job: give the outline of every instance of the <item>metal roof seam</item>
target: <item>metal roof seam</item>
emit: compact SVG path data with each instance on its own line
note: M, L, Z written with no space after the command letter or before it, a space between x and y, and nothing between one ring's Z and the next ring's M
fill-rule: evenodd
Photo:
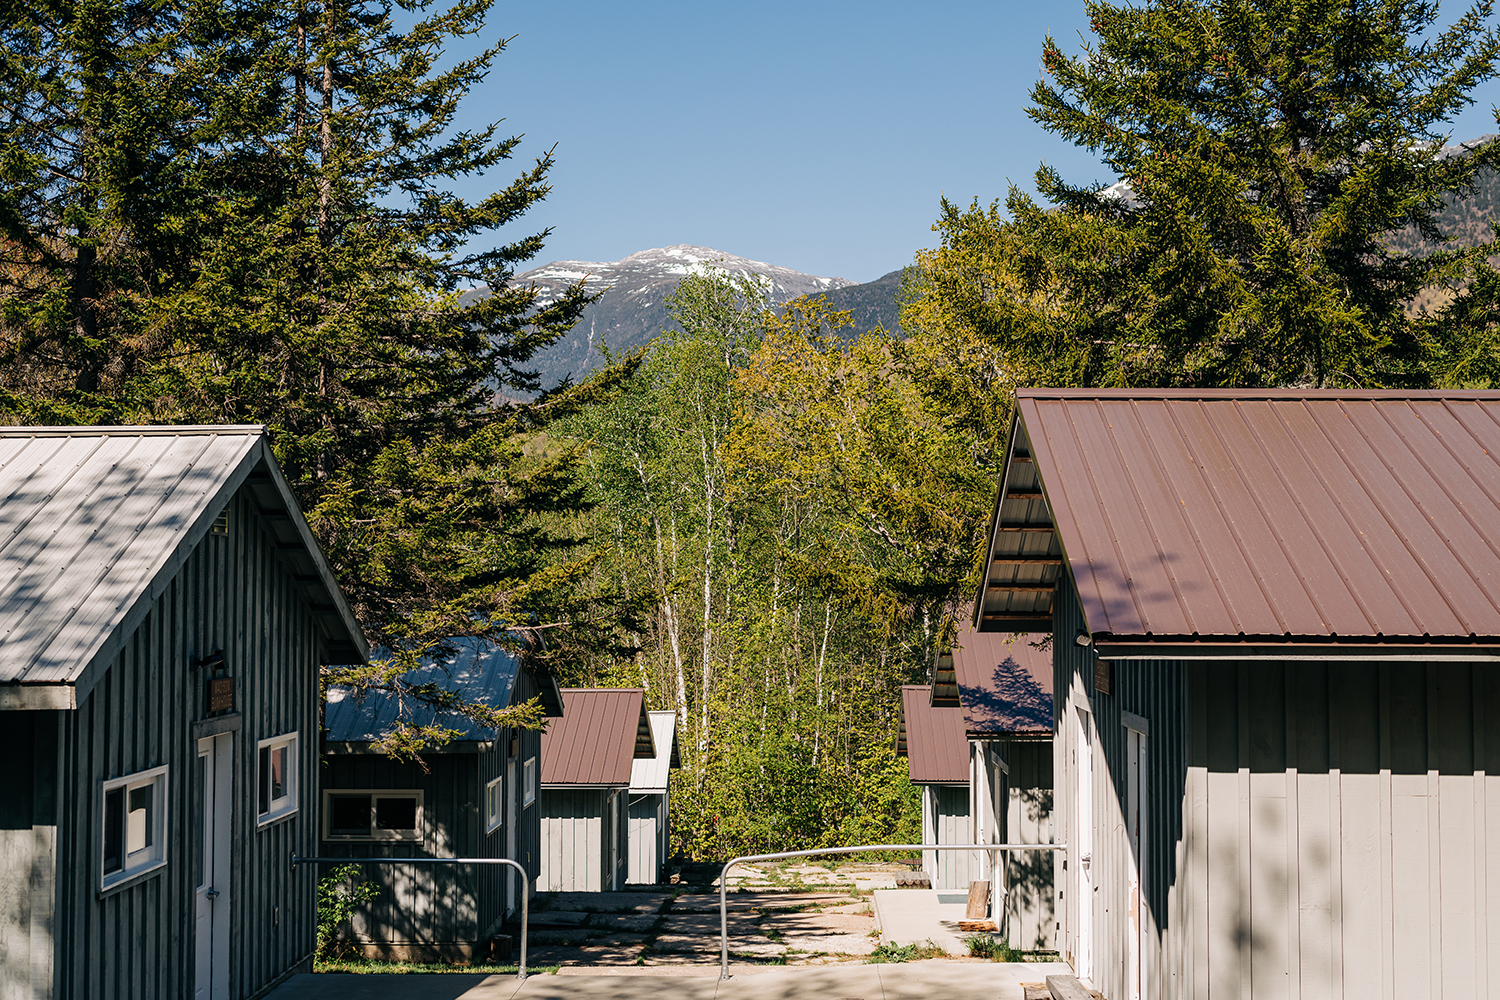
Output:
M1211 499L1219 519L1233 540L1242 560L1254 579L1263 600L1273 617L1285 628L1286 624L1269 594L1265 580L1246 549L1244 540L1223 508L1222 500L1207 479L1200 448L1183 429L1176 407L1163 407L1163 414L1189 449L1190 464L1205 495ZM1244 634L1245 624L1242 615L1238 612L1213 559L1183 500L1182 502L1184 521L1193 537L1203 563L1207 567L1221 601L1237 634ZM1167 466L1157 442L1148 436L1148 440L1162 468ZM1175 496L1181 498L1181 491L1172 477L1166 477Z
M1400 522L1367 487L1366 492L1413 560L1420 568L1451 613L1468 633L1473 634L1473 624L1451 597L1449 590L1436 575L1430 561L1399 526ZM1386 452L1372 441L1361 425L1355 424L1354 429L1366 443L1401 492L1428 519L1430 529L1432 517L1426 506L1392 465ZM1375 411L1416 462L1451 503L1453 498L1421 455L1391 421L1385 407L1373 407ZM1474 582L1482 587L1462 553L1454 547L1446 534L1433 529L1433 534L1441 544L1469 574ZM1422 617L1392 580L1391 587L1416 621L1422 623ZM1364 483L1357 470L1351 467L1349 473L1363 487ZM1407 407L1415 416L1416 412L1408 401ZM1493 605L1498 602L1486 591Z
M1299 586L1326 628L1330 620L1330 614L1309 585L1310 574L1306 573L1293 554L1293 549L1268 513L1269 508L1241 463L1235 459L1235 451L1225 438L1222 430L1205 409L1206 424L1215 434L1247 496L1256 498L1255 507L1280 551L1283 559L1294 572ZM1233 412L1239 417L1265 459L1274 469L1275 459L1266 454L1264 443L1260 441L1244 416L1243 409L1236 403ZM1287 634L1292 634L1291 624L1284 615L1277 613L1276 617Z
M1170 584L1175 598L1192 633L1199 631L1189 606L1183 596L1179 580L1168 559L1162 537L1153 520L1150 507L1140 489L1135 476L1128 474L1126 479L1141 511L1150 537L1156 552L1157 561ZM1141 419L1134 401L1128 404L1127 410L1141 435L1149 445L1150 441L1149 430ZM1113 423L1107 423L1110 438L1128 473L1130 469L1114 427ZM1174 516L1181 516L1180 509L1174 510Z
M1447 437L1433 428L1433 436L1457 466L1462 469L1471 484L1489 499L1496 509L1500 512L1500 496L1490 491L1474 474L1472 466L1455 452ZM1455 508L1497 558L1500 558L1500 543L1485 535L1480 525L1475 522L1466 505L1456 497L1442 479L1434 479L1451 499ZM1449 400L1441 400L1444 410L1461 426ZM1429 422L1420 411L1413 409L1417 419L1430 426ZM1492 418L1499 426L1500 418ZM1479 407L1480 413L1485 412L1484 407Z
M30 660L18 670L18 679L24 681L41 666L39 662L51 643L75 616L83 600L125 549L122 545L88 589L74 588L70 592L74 600L41 641L34 643ZM89 485L71 508L75 511L81 509L103 491L107 491L116 471L142 441L138 438L128 446L123 456L116 457L105 472ZM61 566L53 568L49 576L62 576L90 551L89 542L96 537L111 515L117 513L121 505L118 501L74 548L71 553L52 553L65 556L66 562ZM38 559L51 553L59 528L54 528L45 544L38 545L30 557L18 566L11 579L23 578L25 573L35 565ZM43 606L41 602L32 602L8 623L7 635L12 634L30 619L33 613ZM131 496L145 478L141 477L124 492L122 498ZM83 535L84 524L75 532L70 530L66 536L70 540L76 535ZM147 465L147 469L154 468L160 457L158 453ZM77 474L81 466L76 466L67 481Z
M1080 437L1076 419L1066 421L1072 430L1086 476L1094 488L1091 492L1102 521L1106 526L1117 565L1125 571L1123 582L1135 610L1136 620L1144 625L1147 632L1151 630L1149 618L1141 602L1136 582L1123 553L1119 535L1109 515L1101 494L1101 484ZM1091 400L1092 408L1102 422L1109 428L1109 421L1097 400ZM1089 570L1096 580L1102 567L1097 568L1091 565ZM1105 631L1115 631L1112 626ZM1106 619L1110 618L1106 607ZM1089 625L1085 614L1085 626Z
M1347 506L1272 401L1270 412L1284 431L1324 495L1332 504L1366 558L1381 573L1383 581L1414 623L1419 623L1419 618L1404 596L1391 583L1388 571L1379 557L1368 545L1368 537L1355 523L1349 514ZM1341 550L1326 539L1313 521L1305 504L1281 470L1281 463L1277 462L1258 433L1256 438L1268 460L1276 470L1285 490L1342 581L1351 599L1359 609L1369 629L1378 630L1379 617L1369 605L1368 601L1353 584L1353 575L1338 555ZM1295 404L1322 433L1324 442L1343 463L1345 471L1355 475L1350 461L1316 409L1303 402ZM1331 400L1347 422L1354 423L1342 400ZM1373 501L1368 489L1356 476L1354 481L1368 500Z

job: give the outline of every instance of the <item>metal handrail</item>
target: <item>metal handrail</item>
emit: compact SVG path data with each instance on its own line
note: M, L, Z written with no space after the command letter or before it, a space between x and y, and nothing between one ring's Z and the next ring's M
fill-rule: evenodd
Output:
M816 849L735 857L723 866L720 879L721 937L721 980L729 980L727 938L727 875L731 868L743 862L767 861L801 857L883 851L967 850L994 852L1016 850L1066 850L1066 843L1050 844L934 844L868 845L852 847Z
M318 857L299 857L294 854L291 859L291 865L294 870L299 863L315 864L320 863L345 864L349 863L410 864L490 864L507 865L516 869L520 875L522 912L521 919L520 957L517 980L525 980L527 976L526 961L530 887L528 874L521 864L509 858L432 858L410 857L399 858L387 857L346 857L340 858Z

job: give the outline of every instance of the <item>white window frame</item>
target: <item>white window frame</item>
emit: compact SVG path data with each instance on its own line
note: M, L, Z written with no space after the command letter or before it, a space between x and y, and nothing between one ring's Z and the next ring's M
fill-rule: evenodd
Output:
M298 777L300 769L298 758L299 733L295 731L257 741L256 747L256 780L254 791L258 828L264 827L295 814L300 808L299 783ZM285 746L287 753L287 761L284 777L284 795L269 802L267 811L261 812L260 799L262 784L266 777L261 770L262 751L278 749Z
M494 779L486 784L482 800L484 804L486 817L485 834L492 833L502 825L504 815L503 776Z
M158 767L101 782L99 803L100 843L100 891L108 890L165 867L167 862L168 765ZM129 852L129 797L131 792L144 787L152 787L152 815L145 817L146 830L152 843L134 852ZM123 789L123 811L121 817L120 869L108 873L104 871L106 842L108 834L106 828L108 795L118 789Z
M535 802L537 795L537 758L533 756L525 759L523 767L523 808L531 805Z
M323 840L333 842L388 842L421 843L423 839L424 809L424 792L419 789L398 789L382 788L374 789L340 788L324 790L322 832ZM367 795L371 797L371 809L368 835L334 834L330 833L331 813L331 798L336 795ZM375 829L376 800L382 798L414 798L416 803L415 816L415 828L412 835L405 835L397 831L379 831Z

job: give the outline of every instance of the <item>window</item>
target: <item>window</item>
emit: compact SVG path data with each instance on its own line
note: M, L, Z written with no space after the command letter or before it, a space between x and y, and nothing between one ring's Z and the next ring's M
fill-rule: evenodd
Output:
M263 826L297 811L297 755L298 733L292 733L260 741L257 745L258 752L257 775L257 807L258 823Z
M101 889L108 889L166 864L165 843L165 812L167 805L167 766L157 768L104 782L102 788L102 840Z
M351 790L326 790L324 798L324 839L332 841L420 841L423 794L420 790Z
M486 822L485 827L485 833L491 833L501 825L503 817L502 778L498 777L486 785L484 797Z
M537 794L537 782L536 757L526 758L524 765L524 793L523 806L529 806L535 801Z

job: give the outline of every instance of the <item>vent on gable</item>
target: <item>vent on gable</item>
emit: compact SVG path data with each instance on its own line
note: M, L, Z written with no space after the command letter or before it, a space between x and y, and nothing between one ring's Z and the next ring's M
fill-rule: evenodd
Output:
M215 535L227 536L229 533L229 506L227 505L213 521L211 532Z

